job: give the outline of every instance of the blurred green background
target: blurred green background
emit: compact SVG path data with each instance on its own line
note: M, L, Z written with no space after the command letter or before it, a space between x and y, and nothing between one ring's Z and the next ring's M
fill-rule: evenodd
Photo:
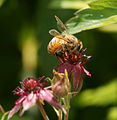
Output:
M49 42L53 37L49 35L48 31L53 28L57 29L55 20L54 16L57 15L65 23L69 18L73 17L73 13L77 11L76 10L87 6L87 2L90 0L66 0L68 1L62 0L0 0L0 48L0 103L6 111L10 110L14 105L15 100L20 96L14 96L12 92L16 87L20 85L19 82L23 80L28 76L40 77L44 75L52 78L52 72L53 66L59 64L58 60L53 56L49 55L47 51L47 46ZM82 32L75 35L84 43L84 48L88 48L87 55L91 55L93 57L88 62L85 67L92 74L92 78L87 77L89 76L84 75L84 82L83 87L81 91L71 102L71 106L69 120L117 120L117 23L110 25L97 29ZM37 106L36 106L26 111L22 118L20 118L16 115L10 120L43 120L43 119ZM44 107L47 113L51 120L57 119L56 115L51 107L48 103L44 103L46 104Z

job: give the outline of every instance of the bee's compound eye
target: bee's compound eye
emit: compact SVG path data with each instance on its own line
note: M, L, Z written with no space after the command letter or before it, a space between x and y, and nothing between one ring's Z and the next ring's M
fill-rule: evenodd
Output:
M73 37L69 38L73 41L76 39Z
M78 50L80 50L81 46L82 45L78 44L77 49Z

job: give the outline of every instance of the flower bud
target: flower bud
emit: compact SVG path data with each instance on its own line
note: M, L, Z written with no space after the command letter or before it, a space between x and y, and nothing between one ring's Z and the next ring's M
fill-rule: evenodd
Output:
M62 97L66 96L69 92L71 87L68 77L63 73L59 73L54 70L53 71L54 75L52 83L52 87L53 93L54 95L60 98L61 97Z

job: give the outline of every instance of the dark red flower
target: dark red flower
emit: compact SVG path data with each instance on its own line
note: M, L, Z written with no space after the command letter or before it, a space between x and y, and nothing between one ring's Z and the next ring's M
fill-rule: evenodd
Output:
M53 95L51 90L47 90L50 88L51 88L51 86L47 87L45 87L45 86L47 82L47 81L46 79L43 83L39 82L44 78L44 75L41 79L37 80L35 78L31 78L25 79L22 83L21 81L21 86L23 87L19 88L21 87L15 88L17 89L13 92L17 95L21 95L21 96L15 103L15 105L10 112L8 116L8 120L10 120L11 116L12 117L21 107L22 109L20 113L20 116L22 116L24 112L34 105L36 104L37 100L46 101L55 107L63 110L64 113L65 111L64 109L55 98Z
M57 57L61 63L62 64L57 65L59 66L58 71L58 72L63 73L64 73L65 69L67 70L69 77L70 80L70 76L72 72L73 74L73 91L79 93L80 89L82 88L83 78L83 74L84 72L89 76L91 77L91 75L83 66L89 59L90 57L91 59L91 56L87 56L84 54L86 50L85 48L84 50L82 50L77 53L72 52L72 53L65 51L67 52L64 52L58 56Z

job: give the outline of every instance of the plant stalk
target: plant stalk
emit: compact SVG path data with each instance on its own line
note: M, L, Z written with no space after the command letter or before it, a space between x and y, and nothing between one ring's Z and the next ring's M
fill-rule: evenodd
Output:
M37 103L42 115L45 120L49 120L49 119L42 105L38 100Z
M62 120L62 111L63 110L59 109L59 115L58 120ZM58 98L58 100L60 103L61 105L61 98Z
M4 120L6 115L10 112L9 111L5 113L4 113L1 119L0 120Z
M66 109L66 114L64 116L64 120L68 120L69 113L69 109Z
M66 96L65 97L65 103L64 101L66 113L64 116L64 120L68 120L69 113L70 105L70 96L68 95Z
M62 120L62 111L63 110L59 109L59 120Z
M1 105L0 106L0 110L3 112L1 113L5 113L5 111Z

